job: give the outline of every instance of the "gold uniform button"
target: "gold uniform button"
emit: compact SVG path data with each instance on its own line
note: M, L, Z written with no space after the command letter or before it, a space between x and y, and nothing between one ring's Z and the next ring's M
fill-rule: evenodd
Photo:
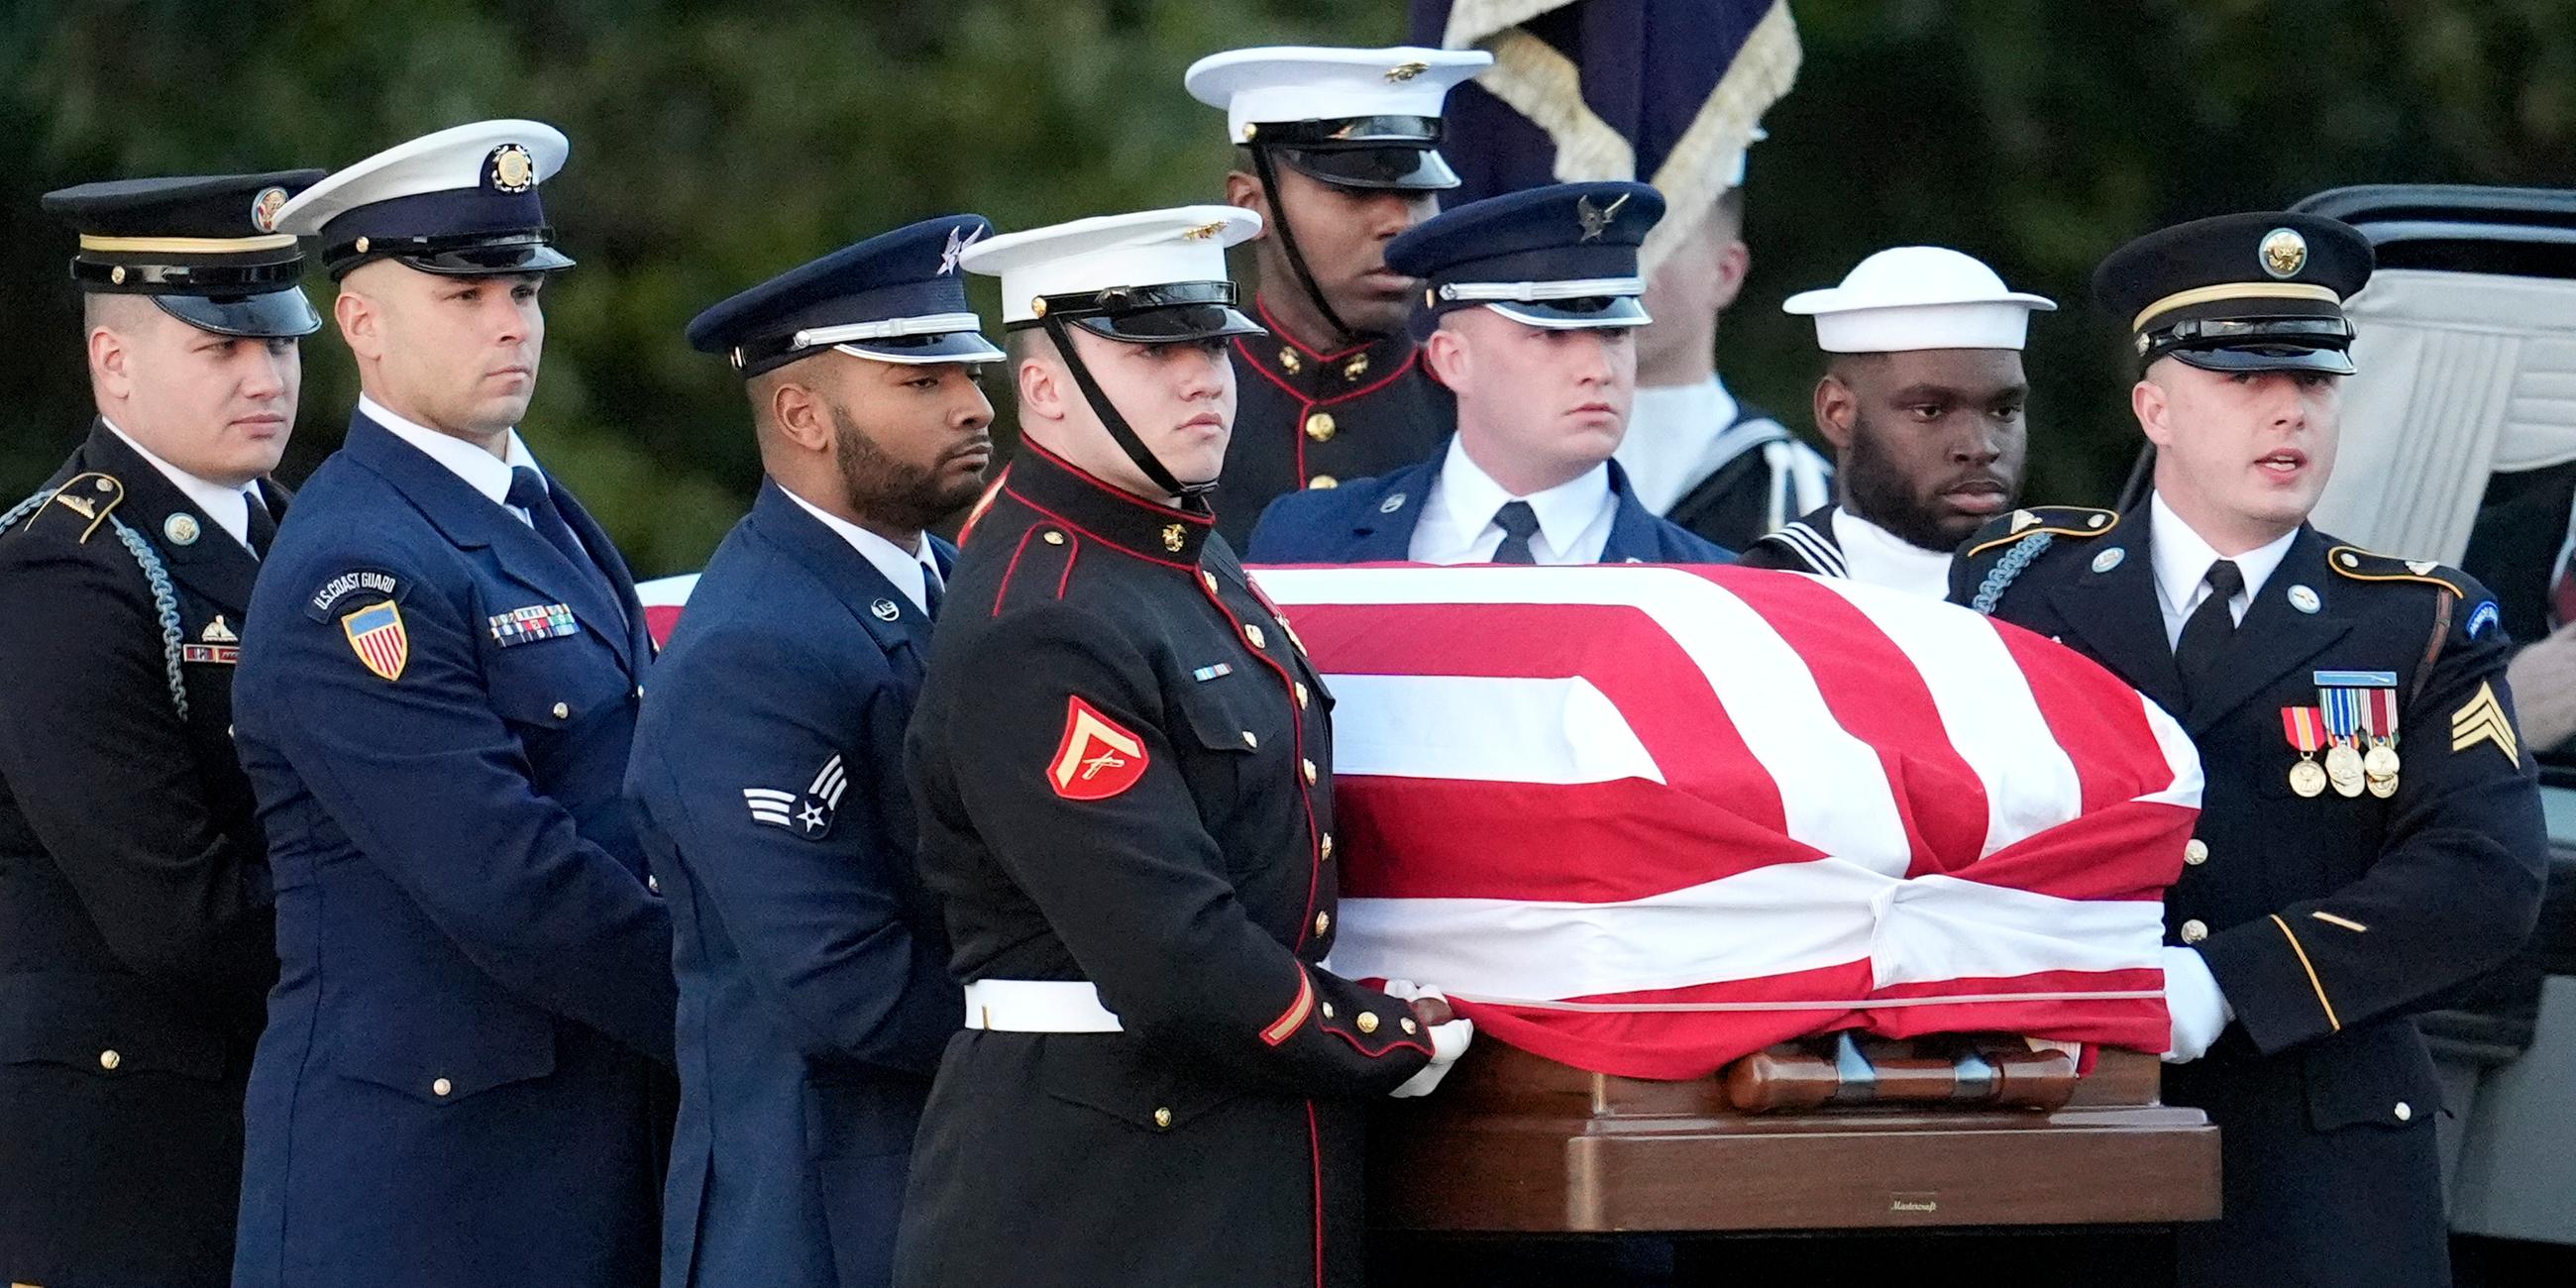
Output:
M1331 922L1330 912L1319 911L1316 916L1314 924L1315 935L1319 938L1329 933Z
M2209 856L2209 848L2203 840L2196 837L2188 840L2184 853L2184 859L2187 865L2199 866L2205 863Z
M1158 1129L1168 1129L1174 1121L1173 1111L1167 1107L1158 1107L1153 1112L1153 1120Z
M1310 786L1318 781L1318 769L1314 762L1310 760L1301 761L1303 777Z
M1409 1036L1418 1032L1418 1024L1412 1017L1404 1017L1399 1020L1400 1029Z
M1322 1004L1321 1009L1322 1018L1329 1020L1335 1017L1335 1011L1331 1003L1327 1002Z
M1243 629L1246 639L1257 649L1266 649L1266 635L1258 625L1252 624L1246 624Z
M2196 919L2185 920L2180 929L2179 936L2184 944L2196 944L2205 940L2209 934L2209 929L2203 921Z
M112 1071L118 1068L122 1061L121 1053L113 1049L109 1049L101 1052L98 1058L102 1070Z
M1047 544L1056 545L1065 545L1066 538L1062 532L1053 530L1044 531L1042 538Z
M1327 833L1320 838L1319 849L1320 856L1324 859L1328 860L1333 856L1334 844L1332 835Z
M1307 486L1310 490L1329 490L1338 487L1338 478L1329 474L1318 474L1309 479Z
M1202 571L1202 580L1208 592L1212 595L1218 591L1218 583L1212 573Z
M435 1096L444 1097L450 1095L453 1089L453 1085L449 1079L443 1077L434 1080L430 1088Z
M2398 1121L2403 1122L2411 1121L2413 1114L2411 1104L2405 1101L2398 1101L2393 1108L2393 1115Z
M1373 1012L1363 1011L1355 1018L1355 1025L1362 1034L1373 1034L1379 1026L1379 1019Z
M1304 425L1304 430L1309 437L1318 443L1328 441L1336 434L1337 424L1332 414L1319 412L1308 417Z
M552 706L552 715L559 720L568 719L571 712L567 703L559 702Z
M1247 748L1257 749L1260 741L1254 731L1244 730L1241 736Z
M1296 702L1302 710L1310 704L1310 691L1304 682L1294 682L1294 694Z
M658 895L661 891L657 877L648 875L647 881L648 891Z

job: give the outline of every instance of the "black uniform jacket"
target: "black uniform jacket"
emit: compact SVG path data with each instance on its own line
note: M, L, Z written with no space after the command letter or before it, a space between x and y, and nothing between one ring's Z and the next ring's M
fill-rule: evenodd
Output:
M1361 1107L1425 1066L1430 1046L1403 1003L1318 968L1333 944L1336 898L1328 696L1286 621L1260 597L1207 519L1116 492L1027 442L967 534L907 743L907 770L922 822L924 879L943 903L959 980L1090 980L1122 1033L963 1032L948 1045L923 1120L897 1256L897 1283L912 1285L1308 1285L1358 1282Z
M240 632L258 565L252 555L103 423L98 425L0 541L0 1283L192 1285L229 1283L240 1164L242 1095L264 995L277 976L262 831L231 741L231 688ZM165 609L130 539L164 570ZM272 513L283 513L284 490L262 485Z
M1426 371L1419 347L1405 334L1381 337L1331 352L1317 351L1290 337L1257 297L1254 304L1271 335L1235 337L1232 346L1238 393L1237 412L1214 505L1218 532L1239 548L1267 506L1281 495L1389 473L1429 459L1454 427L1454 399Z
M2179 718L2200 753L2206 778L2202 817L2166 906L2168 940L2202 952L2236 1017L2205 1058L2168 1069L2167 1099L2206 1109L2223 1134L2225 1218L2182 1231L2182 1283L2222 1282L2256 1265L2282 1283L2447 1284L2443 1211L2433 1126L2440 1102L2433 1068L2410 1014L2506 959L2531 931L2541 893L2547 845L2531 758L2518 746L2503 666L2509 646L2487 591L2454 569L2367 553L2303 527L2256 596L2202 692L2186 696L2162 625L2144 506L2127 516L2086 509L2029 509L1998 519L1966 545L1953 573L1953 598L2068 644L2105 665ZM2319 705L2319 672L2391 672L2400 710L2395 748L2403 765L2392 795L2296 794L2288 776L2300 757L2285 730L2283 709Z

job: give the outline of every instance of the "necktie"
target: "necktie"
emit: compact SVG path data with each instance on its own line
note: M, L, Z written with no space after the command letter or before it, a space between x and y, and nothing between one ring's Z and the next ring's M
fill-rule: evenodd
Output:
M574 568L592 577L594 588L611 604L617 600L613 587L577 539L556 504L546 481L534 468L522 466L513 468L511 483L505 500L508 505L527 511L533 529L564 556Z
M1498 564L1533 565L1535 561L1530 539L1539 529L1539 520L1529 502L1513 499L1500 507L1491 521L1507 534L1497 548L1491 561Z
M924 583L924 605L926 615L936 619L944 592L944 581L935 564L923 563Z
M263 560L267 557L276 531L276 523L258 488L245 489L248 519L247 544L255 556Z
M2216 662L2236 628L2229 601L2245 586L2241 572L2232 561L2221 559L2212 564L2203 578L2210 588L2209 594L2187 619L2176 646L2175 658L2187 693L2196 692L2205 678L2214 671Z

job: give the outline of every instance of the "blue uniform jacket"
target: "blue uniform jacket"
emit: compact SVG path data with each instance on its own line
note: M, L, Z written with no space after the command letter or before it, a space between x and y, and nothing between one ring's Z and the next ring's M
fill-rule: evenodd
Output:
M666 1195L662 1283L668 1287L855 1288L886 1283L914 1130L943 1046L961 1027L962 994L947 972L948 940L914 866L916 826L902 774L902 740L928 657L930 620L841 537L769 482L699 579L647 696L627 785L645 847L674 912L682 1098ZM943 570L954 551L938 544Z
M1340 564L1408 561L1411 538L1448 450L1445 442L1424 462L1389 474L1283 496L1267 508L1252 532L1245 558L1254 564ZM1608 464L1615 509L1611 530L1600 563L1722 564L1734 562L1734 554L1646 510L1635 498L1618 463Z
M667 1118L674 1000L669 916L648 880L620 793L650 647L630 576L603 531L559 491L565 520L605 569L615 600L517 517L384 428L358 416L342 448L316 471L259 573L235 687L236 738L271 846L282 971L251 1073L236 1288L445 1288L474 1283L623 1288L650 1280ZM568 608L525 621L516 609Z

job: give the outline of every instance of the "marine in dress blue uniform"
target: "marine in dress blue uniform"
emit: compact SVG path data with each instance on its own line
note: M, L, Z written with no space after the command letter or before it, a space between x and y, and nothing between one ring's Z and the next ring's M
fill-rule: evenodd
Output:
M1280 498L1263 514L1246 554L1256 563L1336 563L1417 560L1431 561L1725 563L1730 553L1649 512L1637 500L1609 449L1572 477L1527 495L1514 495L1477 464L1477 455L1500 461L1525 452L1512 437L1479 421L1470 389L1463 392L1459 433L1427 460L1384 476ZM1558 185L1491 198L1444 213L1397 238L1388 248L1389 264L1426 282L1425 306L1440 318L1468 309L1490 310L1519 325L1551 331L1605 332L1604 344L1633 344L1627 333L1649 320L1639 301L1638 246L1664 209L1653 188L1632 182ZM1633 392L1633 365L1623 379Z
M2512 955L2538 912L2547 844L2529 750L2520 746L2504 667L2509 645L2488 591L2455 569L2363 551L2303 524L2270 519L2271 541L2223 556L2182 514L2221 512L2201 498L2244 498L2248 470L2293 480L2330 446L2333 381L2353 369L2342 302L2369 277L2372 251L2358 232L2320 216L2259 213L2218 217L2153 233L2116 253L2096 273L2096 295L2130 326L2147 377L2134 396L2143 420L2162 418L2156 494L2129 513L2037 507L1997 520L1966 547L1954 573L1953 599L2061 640L2103 663L2182 720L2207 773L2202 818L2167 902L2166 983L2175 1026L2166 1098L2205 1109L2222 1133L2225 1215L2179 1231L2179 1283L2206 1284L2245 1276L2316 1285L2449 1284L2434 1120L2441 1107L2433 1066L2410 1015ZM2262 410L2242 426L2174 421L2160 378L2201 392L2239 389ZM2309 501L2322 478L2286 483Z
M1447 392L1428 376L1406 322L1417 285L1381 272L1387 240L1435 212L1438 195L1461 182L1438 150L1447 93L1493 63L1487 51L1412 48L1354 49L1295 46L1236 49L1201 58L1185 74L1185 86L1198 101L1227 112L1227 137L1239 150L1227 198L1264 214L1266 234L1253 248L1263 280L1251 310L1266 332L1229 337L1239 398L1221 486L1212 498L1219 531L1239 547L1268 503L1280 496L1388 472L1426 457L1449 430L1455 411Z
M187 363L187 385L140 412L132 395L95 381L100 417L44 488L0 517L0 837L0 1283L218 1288L229 1283L240 1168L242 1099L265 994L277 975L263 839L230 739L232 677L253 578L287 492L263 476L283 451L296 404L297 341L320 323L298 286L299 247L265 221L319 170L106 182L48 193L43 206L80 234L72 272L94 315L90 345L117 344L124 378L141 385L168 377L149 363ZM233 435L232 416L279 416L264 440ZM148 439L195 468L146 452ZM185 336L184 355L159 341Z
M923 1118L897 1256L899 1285L1349 1286L1361 1274L1361 1133L1370 1098L1428 1090L1466 1046L1472 1023L1324 971L1338 915L1328 694L1285 620L1256 592L1212 525L1203 496L1221 470L1225 335L1250 331L1225 277L1224 252L1258 224L1249 212L1222 205L1104 217L986 240L966 264L1001 277L1006 321L1053 347L1020 355L1022 450L970 526L907 747L907 773L922 820L922 873L941 900L965 994L966 1028L947 1047Z
M960 252L990 231L980 216L934 218L840 250L710 308L688 327L695 348L731 357L750 388L767 475L751 513L729 534L696 584L645 700L627 786L646 850L671 905L677 940L681 1098L665 1200L662 1282L668 1287L859 1288L887 1284L914 1128L942 1049L961 1023L960 994L948 975L948 938L913 862L918 829L902 775L902 736L929 657L931 616L955 551L921 529L978 494L992 410L974 381L975 365L1004 356L979 334L957 264ZM918 468L871 472L870 459L897 459Z
M458 126L375 155L310 188L280 213L281 228L317 234L343 291L342 327L403 291L413 307L470 310L486 350L408 353L397 328L354 337L365 392L342 447L315 471L260 575L239 675L238 742L272 845L282 972L252 1072L236 1282L242 1288L446 1288L475 1283L626 1288L652 1280L663 1153L667 1140L674 1003L670 923L630 824L620 792L651 647L628 569L605 533L535 462L514 427L536 367L532 291L571 260L554 249L536 189L564 160L564 137L535 121ZM477 360L494 372L460 390L441 374ZM430 428L432 408L507 421Z

